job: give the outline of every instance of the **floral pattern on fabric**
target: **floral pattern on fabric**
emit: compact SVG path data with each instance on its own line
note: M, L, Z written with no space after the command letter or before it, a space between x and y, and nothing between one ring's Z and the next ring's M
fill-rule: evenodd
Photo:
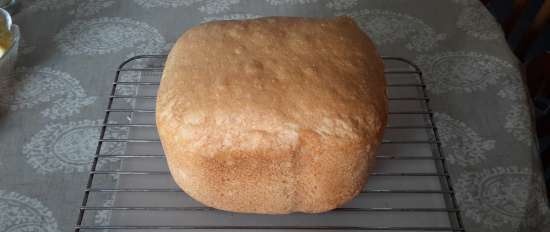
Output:
M325 5L326 7L334 10L338 10L338 11L350 9L354 7L358 4L358 0L331 0Z
M503 36L501 31L499 30L500 26L496 21L490 14L486 9L478 7L467 7L462 9L457 22L457 27L465 31L469 35L482 40L490 40L500 38Z
M284 5L301 5L315 3L319 0L265 0L271 5L277 6Z
M444 113L434 113L434 119L437 125L442 146L445 150L446 161L452 165L467 166L478 164L488 158L488 151L493 150L495 146L495 141L482 138L480 135L470 128L464 123L455 119Z
M152 8L159 7L168 8L187 7L196 4L198 5L198 10L205 13L210 14L215 14L227 11L231 8L232 5L238 4L241 0L134 0L135 3L143 7L148 8Z
M441 94L458 91L465 92L471 92L485 90L488 86L497 84L499 81L503 81L510 75L516 73L512 65L495 57L475 52L447 52L430 55L420 55L417 59L417 63L423 71L428 91L437 94Z
M248 19L252 19L262 17L261 15L249 14L245 13L245 14L240 13L242 14L232 14L217 16L211 16L205 17L203 18L203 22L213 21L218 20L233 20Z
M96 148L102 123L99 121L84 120L82 121L63 123L53 123L46 125L44 129L37 132L23 148L22 153L27 158L27 162L40 174L45 174L60 171L68 173L88 171L96 151ZM114 143L104 143L100 154L122 154L127 146L123 143L112 142ZM105 138L126 138L128 133L128 128L122 128L110 127L106 132ZM102 158L98 160L98 165L102 165L111 160Z
M405 14L391 11L374 9L362 9L364 10L357 11L347 14L355 19L363 30L365 30L378 46L402 43L408 49L419 52L433 49L438 43L440 41L446 38L445 34L438 33L426 23L419 19Z
M510 133L519 141L529 146L533 145L532 144L533 138L534 133L531 127L531 121L530 112L529 108L525 105L517 104L519 105L514 105L510 106L510 111L506 114L504 128Z
M79 81L67 73L62 72L49 67L19 67L14 74L3 80L3 86L8 86L8 93L0 95L0 104L8 105L12 111L37 108L45 108L39 113L44 117L51 119L56 119L65 118L80 112L81 108L94 103L96 101L96 97L87 96ZM43 103L50 103L45 105Z
M56 219L53 217L52 212L39 201L15 192L7 192L0 189L0 231L5 232L59 232L59 231Z
M64 53L68 55L100 55L117 52L123 49L131 48L135 51L141 54L153 54L157 51L161 50L165 42L163 36L159 33L157 29L146 24L135 20L115 17L105 17L101 18L96 18L89 20L76 20L71 23L60 31L55 37L58 48Z
M540 192L539 190L530 188L537 188L541 187L537 185L532 185L532 179L531 172L526 168L510 167L497 167L493 168L485 169L476 172L465 171L456 182L455 186L457 199L465 216L476 223L482 224L488 228L495 229L510 226L517 226L527 210L524 202L529 202L529 193L534 192ZM538 204L535 206L543 208L548 206Z
M114 0L88 0L84 1L79 1L78 5L74 11L68 13L73 14L77 17L85 17L92 16L97 14L102 10L111 6L115 4L117 2Z

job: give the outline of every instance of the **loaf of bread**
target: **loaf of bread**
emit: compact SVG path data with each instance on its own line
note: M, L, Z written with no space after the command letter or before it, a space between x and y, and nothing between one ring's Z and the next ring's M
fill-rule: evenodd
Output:
M375 161L375 152L380 144L387 118L387 97L382 61L371 41L350 18L317 19L284 17L270 17L261 19L210 22L191 28L182 35L169 53L158 93L156 112L158 130L171 174L177 184L190 196L205 205L224 210L251 213L280 214L295 212L317 213L331 210L349 201L361 191L367 180L368 171Z

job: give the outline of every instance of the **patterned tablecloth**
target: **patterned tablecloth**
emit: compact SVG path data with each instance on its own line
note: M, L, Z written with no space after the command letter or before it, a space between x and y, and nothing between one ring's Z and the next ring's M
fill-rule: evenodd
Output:
M0 83L0 90L6 92L16 90L14 94L2 95L0 102L10 110L0 118L0 231L39 231L46 232L69 231L75 223L90 162L94 154L104 107L116 66L124 59L137 54L166 53L183 30L202 22L218 19L238 19L272 15L307 16L322 17L338 15L351 15L375 41L382 54L406 57L416 62L422 68L439 130L444 154L447 157L466 231L531 231L550 230L544 191L526 95L521 79L518 62L508 47L498 25L484 7L476 0L375 0L369 1L347 0L137 0L20 0L20 10L13 16L20 27L22 37L16 74L7 77L16 87L8 89ZM112 146L110 152L114 154L122 152L123 147ZM95 219L100 222L106 219L99 215Z

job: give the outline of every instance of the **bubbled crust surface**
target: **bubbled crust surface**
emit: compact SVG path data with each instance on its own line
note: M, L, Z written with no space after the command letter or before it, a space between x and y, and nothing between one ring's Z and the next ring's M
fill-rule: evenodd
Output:
M350 18L318 19L273 17L242 21L220 21L203 24L186 31L173 47L166 62L158 95L156 119L160 137L167 157L168 166L175 181L191 197L211 207L230 211L256 213L278 214L294 212L324 212L340 206L358 194L366 182L368 170L375 160L374 153L381 140L387 117L387 100L382 61L370 40Z

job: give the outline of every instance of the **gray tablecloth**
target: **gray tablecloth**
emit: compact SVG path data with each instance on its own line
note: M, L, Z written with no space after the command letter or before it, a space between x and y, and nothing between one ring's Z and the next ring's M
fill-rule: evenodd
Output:
M0 118L0 231L69 231L75 223L91 159L94 154L104 107L116 66L131 55L166 53L182 31L201 22L217 19L239 19L273 15L318 16L351 15L377 43L382 54L405 57L416 62L423 70L441 139L444 154L447 158L456 195L467 231L531 231L550 230L543 185L525 90L522 84L518 61L510 51L496 22L477 0L377 0L369 1L347 0L267 0L257 1L235 0L46 0L22 1L20 9L15 15L15 23L20 26L22 37L16 74L8 77L15 85L15 93L1 98L0 102L10 110ZM108 147L115 153L124 148ZM105 220L100 215L95 220Z

